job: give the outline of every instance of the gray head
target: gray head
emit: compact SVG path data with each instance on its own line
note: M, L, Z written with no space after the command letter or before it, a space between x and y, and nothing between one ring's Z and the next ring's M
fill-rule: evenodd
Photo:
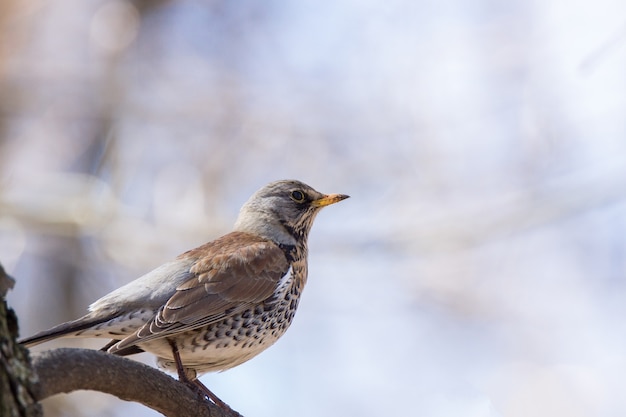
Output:
M293 180L283 180L270 183L256 192L242 207L235 225L235 230L254 234L287 245L293 245L305 242L315 217L321 208L335 203L350 197L342 194L333 194L327 195L319 192L299 181Z

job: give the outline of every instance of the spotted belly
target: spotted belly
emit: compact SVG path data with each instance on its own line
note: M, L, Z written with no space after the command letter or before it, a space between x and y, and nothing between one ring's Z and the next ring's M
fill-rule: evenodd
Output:
M254 308L216 323L170 336L166 339L158 339L137 345L148 352L155 354L158 358L157 362L160 367L172 371L176 369L169 340L174 341L179 351L183 365L188 371L194 371L198 374L229 369L245 362L254 357L275 343L286 331L293 319L297 305L297 300L293 303L282 302L278 305L273 304L259 305Z

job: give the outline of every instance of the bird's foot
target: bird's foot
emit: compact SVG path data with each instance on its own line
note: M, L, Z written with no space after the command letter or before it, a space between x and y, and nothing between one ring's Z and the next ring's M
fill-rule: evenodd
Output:
M218 397L202 383L196 379L194 380L188 380L182 381L192 389L204 398L208 399L224 411L225 415L229 417L243 417L241 414L234 410L227 404Z
M193 390L200 394L203 398L207 398L223 410L228 417L244 417L234 410L213 393L203 384L197 379L196 371L190 368L184 368L177 345L173 340L169 340L176 366L179 378L179 381L183 382Z

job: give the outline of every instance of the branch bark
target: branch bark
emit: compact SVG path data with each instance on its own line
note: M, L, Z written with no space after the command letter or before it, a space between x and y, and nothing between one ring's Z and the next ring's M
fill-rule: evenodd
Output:
M223 410L206 400L187 386L159 370L129 359L94 350L67 348L62 348L44 352L33 358L33 364L40 381L39 401L60 393L67 393L78 390L95 390L113 395L121 399L140 403L169 417L228 417Z
M16 343L17 331L17 318L12 309L8 308L5 299L6 292L14 286L14 280L8 276L0 264L0 416L7 417L42 417L42 407L36 402L37 390L37 379L31 368L28 350Z

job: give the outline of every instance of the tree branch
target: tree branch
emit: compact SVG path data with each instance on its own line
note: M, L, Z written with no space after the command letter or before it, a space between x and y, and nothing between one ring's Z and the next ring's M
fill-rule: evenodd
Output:
M33 365L40 380L39 401L59 393L67 393L77 390L95 390L113 395L123 400L140 403L169 417L228 417L223 410L206 400L187 386L174 379L165 373L141 363L125 358L99 351L83 349L62 348L44 352L33 358Z
M18 327L17 317L12 309L8 308L5 298L7 291L13 287L15 282L4 270L0 264L0 416L7 417L41 417L43 413L40 405L36 400L38 386L37 379L30 366L30 359L28 350L16 342Z

